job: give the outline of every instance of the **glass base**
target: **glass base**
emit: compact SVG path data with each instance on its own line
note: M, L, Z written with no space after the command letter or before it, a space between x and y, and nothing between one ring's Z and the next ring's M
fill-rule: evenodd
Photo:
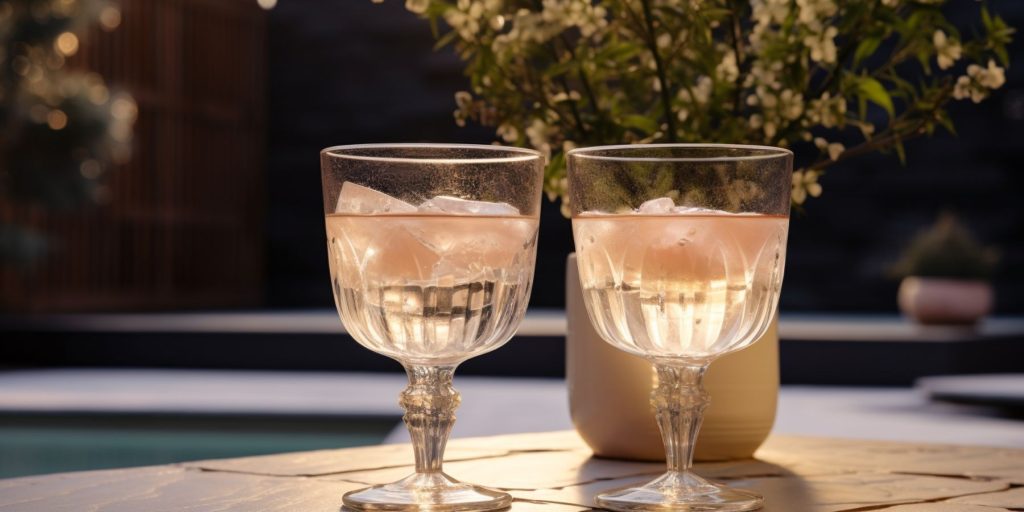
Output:
M393 483L376 486L347 493L343 496L343 503L347 509L362 511L462 511L466 510L485 511L504 509L510 507L512 499L509 494L495 490L460 482L441 472L417 473Z
M748 491L730 488L710 482L691 472L668 472L660 477L640 487L631 487L597 495L596 502L599 507L615 511L635 511L642 510L690 512L702 511L731 512L751 511L762 508L764 501L760 495Z

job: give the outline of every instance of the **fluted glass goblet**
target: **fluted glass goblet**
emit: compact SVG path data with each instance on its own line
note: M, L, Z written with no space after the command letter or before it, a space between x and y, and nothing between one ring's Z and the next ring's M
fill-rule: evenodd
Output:
M666 448L667 472L649 484L598 495L597 505L610 510L743 511L761 508L764 499L754 493L709 482L690 471L694 446L708 398L701 382L707 367L717 357L749 346L765 332L777 306L783 275L790 203L792 155L788 150L759 146L667 144L596 147L572 150L567 154L570 203L580 279L588 314L601 338L619 349L649 359L657 371L651 399Z
M413 444L416 473L400 481L347 493L343 498L344 505L355 510L491 510L509 507L512 498L503 492L456 481L442 471L443 452L461 399L451 382L457 364L495 349L510 340L524 315L532 283L543 173L543 157L535 151L495 146L394 144L339 146L321 152L323 190L332 287L341 320L354 339L367 348L402 363L410 381L399 400Z

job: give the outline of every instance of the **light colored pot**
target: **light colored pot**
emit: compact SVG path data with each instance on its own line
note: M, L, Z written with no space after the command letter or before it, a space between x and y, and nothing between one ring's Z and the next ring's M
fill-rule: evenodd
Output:
M602 340L592 327L584 304L578 276L575 255L570 255L567 266L567 377L571 418L579 434L598 456L637 460L664 460L664 448L649 399L654 376L650 362L617 349ZM731 460L749 458L768 436L774 422L779 385L777 313L770 330L751 347L722 357L711 364L704 382L711 398L698 439L695 456L696 460Z
M900 309L904 314L923 324L973 324L991 312L994 300L992 287L989 282L978 280L961 280L911 276L903 279L898 290L898 301Z

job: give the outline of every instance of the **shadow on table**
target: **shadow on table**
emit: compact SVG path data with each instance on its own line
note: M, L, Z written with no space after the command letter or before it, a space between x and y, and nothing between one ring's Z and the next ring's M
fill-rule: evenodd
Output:
M801 476L785 467L755 459L746 459L741 461L697 463L693 470L702 477L740 489L750 490L764 496L766 504L764 511L779 510L810 510L814 501L810 488ZM592 507L598 494L612 490L644 484L665 472L664 463L623 461L591 457L579 467L577 481L581 483L558 490L558 501L585 507Z

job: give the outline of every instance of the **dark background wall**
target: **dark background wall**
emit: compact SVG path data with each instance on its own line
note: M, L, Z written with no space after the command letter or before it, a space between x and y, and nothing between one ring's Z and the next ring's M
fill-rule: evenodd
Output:
M318 151L326 146L349 143L415 141L488 143L495 139L488 129L477 127L457 128L452 121L453 92L468 88L460 62L450 49L434 51L429 25L406 11L401 0L388 0L378 6L367 0L284 0L270 13L269 60L268 305L279 307L330 307L320 192ZM960 136L940 135L907 143L908 166L901 167L894 156L875 155L836 165L822 180L825 193L793 217L782 307L788 311L895 311L896 282L886 272L910 236L933 221L941 210L954 211L985 243L997 245L1003 255L996 282L998 310L1005 313L1024 313L1024 205L1019 196L1024 187L1021 165L1024 155L1024 34L1018 34L1007 84L981 105L958 101L951 109ZM570 223L558 214L557 205L545 204L532 306L562 308L565 257L572 249ZM1024 27L1024 1L1002 0L990 4L1011 26ZM957 0L950 8L954 19L967 25L976 17L977 3Z

